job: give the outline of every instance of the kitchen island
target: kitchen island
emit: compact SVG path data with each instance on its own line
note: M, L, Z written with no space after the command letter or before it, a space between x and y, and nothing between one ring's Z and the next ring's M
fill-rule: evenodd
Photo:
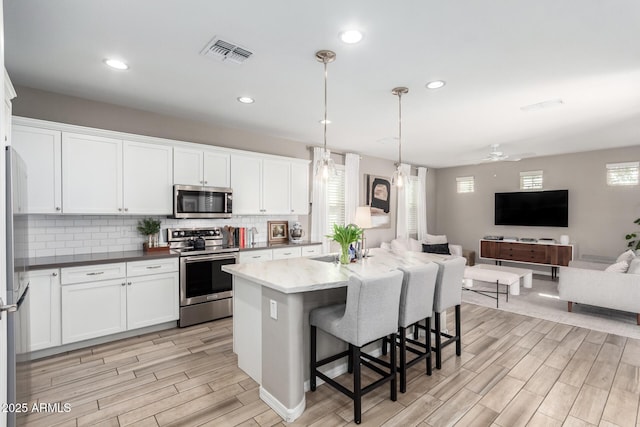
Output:
M355 274L361 277L375 277L384 272L403 266L409 266L444 260L447 256L415 252L397 254L381 249L372 249L370 257L348 265L334 264L332 255L316 258L296 258L248 264L225 265L223 270L233 275L234 312L233 323L233 348L238 357L238 366L260 385L260 397L264 401L289 423L301 415L305 408L305 392L309 385L309 311L318 307L346 301L346 287L349 276ZM342 350L347 346L329 335L319 332L317 346L319 359ZM328 375L334 377L346 372L346 363L338 361L329 366ZM374 346L364 351L376 351Z

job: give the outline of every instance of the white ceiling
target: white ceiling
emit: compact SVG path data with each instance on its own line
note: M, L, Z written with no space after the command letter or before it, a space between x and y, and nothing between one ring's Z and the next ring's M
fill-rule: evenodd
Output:
M338 57L329 67L329 108L328 147L397 160L397 98L390 93L395 86L408 86L409 92L403 99L403 158L413 164L441 167L475 163L488 154L490 145L498 143L505 154L534 153L539 156L639 144L640 135L640 2L636 0L488 0L484 1L380 0L246 0L242 1L194 0L4 0L6 67L15 84L282 137L306 144L322 144L323 67L313 56L318 49L332 49ZM214 61L198 54L215 35L255 52L243 65ZM366 33L362 43L348 46L339 40L338 32L354 27ZM562 106L524 113L519 107L558 98L564 100ZM112 71L101 62L111 56L123 59L131 65L128 71ZM448 84L439 90L426 90L426 82L443 78ZM242 105L235 100L244 94L256 98L254 105Z

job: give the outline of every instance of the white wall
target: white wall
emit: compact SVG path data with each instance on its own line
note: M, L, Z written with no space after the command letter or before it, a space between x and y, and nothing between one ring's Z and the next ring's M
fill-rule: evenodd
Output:
M640 146L527 159L516 162L497 162L478 165L441 169L437 171L436 203L437 207L437 232L447 234L451 242L458 243L469 249L478 249L478 240L487 234L534 238L547 237L559 240L561 234L567 234L577 246L578 256L590 256L615 257L626 248L625 233L640 230L632 221L640 217L640 186L612 187L606 185L606 163L610 163L640 160ZM519 172L534 170L543 170L544 190L569 189L569 227L519 227L494 225L494 192L519 191ZM456 194L456 179L460 176L475 176L475 192L468 194Z

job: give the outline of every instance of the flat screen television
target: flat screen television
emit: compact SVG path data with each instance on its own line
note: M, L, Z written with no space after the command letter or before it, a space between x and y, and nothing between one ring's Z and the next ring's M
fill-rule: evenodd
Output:
M518 192L500 193L495 193L495 225L541 226L556 227L568 227L568 190L554 190L552 191Z

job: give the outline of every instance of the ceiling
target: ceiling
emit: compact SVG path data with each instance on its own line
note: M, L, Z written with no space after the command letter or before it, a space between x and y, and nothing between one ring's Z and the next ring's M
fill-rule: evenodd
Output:
M14 84L220 125L263 133L311 145L321 145L323 140L323 65L313 55L322 48L336 51L337 59L328 66L328 147L397 160L398 99L390 93L395 86L408 86L410 92L402 98L402 157L411 164L442 167L477 163L489 153L491 144L499 144L504 154L538 156L634 145L640 143L640 3L636 0L527 0L447 1L329 0L310 2L297 0L239 1L197 0L56 0L4 0L6 67ZM199 55L214 35L239 45L255 53L244 64L222 62ZM339 32L356 27L365 33L362 42L351 46L339 41ZM102 61L109 56L125 60L131 68L125 72L109 69ZM561 98L560 106L523 112L521 107ZM425 88L426 82L442 78L447 85L434 91ZM255 104L243 105L235 99L244 95L255 98Z

